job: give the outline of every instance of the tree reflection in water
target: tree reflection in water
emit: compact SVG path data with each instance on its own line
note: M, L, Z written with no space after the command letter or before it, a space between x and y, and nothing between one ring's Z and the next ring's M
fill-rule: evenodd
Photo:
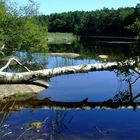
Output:
M10 109L11 111L10 107L11 108L14 106L15 102L15 100L9 103L10 102L8 102L3 105L4 104L0 104L1 105L0 108L0 139L5 138L7 136L12 134L12 130L10 129L9 124L6 124L6 122L8 118L10 115ZM8 111L5 112L4 110L7 108L9 108Z
M74 117L72 117L67 120L67 113L69 112L65 111L57 110L55 112L55 116L54 120L48 119L47 123L46 121L46 127L45 125L46 129L47 134L48 132L48 137L50 140L54 140L59 138L59 139L63 140L64 138L64 131L68 129L68 126L71 122L73 118Z
M52 117L48 117L48 116L42 121L36 121L30 122L28 123L28 127L23 129L22 131L15 133L13 129L12 131L12 126L11 126L7 124L7 120L10 114L10 109L6 110L4 108L3 112L0 113L0 124L1 122L0 129L0 139L8 138L13 138L17 140L24 139L30 137L33 139L39 137L51 140L61 139L62 140L64 139L64 134L63 136L64 131L68 129L69 124L72 122L73 118L74 117L67 117L68 111L60 110L54 110L53 112L54 116ZM19 126L19 130L20 128L22 126Z
M105 101L101 102L89 102L87 97L81 101L77 102L65 102L53 101L49 98L41 99L34 98L30 98L26 100L11 100L4 102L1 101L0 108L0 138L8 138L8 137L13 135L12 129L7 124L7 120L9 116L12 111L19 111L24 108L29 108L33 109L46 108L53 110L54 117L50 117L46 116L46 117L43 121L35 122L29 122L28 127L18 133L17 134L17 135L13 137L17 139L24 137L26 137L30 135L35 133L37 131L40 136L42 136L42 130L43 132L43 138L45 137L48 139L53 140L58 139L58 138L63 140L64 138L64 133L68 128L73 119L73 116L70 118L68 114L68 110L71 109L87 109L102 108L106 109L109 108L117 108L126 107L126 108L131 106L134 110L138 107L140 106L140 102L138 102L138 98L140 97L140 93L134 94L133 87L139 80L140 76L134 79L131 78L131 75L127 76L122 80L126 81L128 85L128 89L123 91L120 90L115 96ZM101 134L103 136L105 135L97 125L94 130ZM34 136L36 135L32 135L32 138L36 137Z
M119 92L113 97L112 101L114 102L123 103L121 102L126 102L135 103L138 98L139 98L140 94L140 93L136 93L136 94L134 93L133 88L135 85L136 84L137 84L140 78L139 74L135 79L134 77L134 73L128 70L124 71L120 71L122 72L118 71L116 72L118 76L123 77L120 81L125 81L127 83L128 87L128 89L123 91L119 90L121 91L117 91Z
M55 110L59 110L76 109L76 108L83 109L93 109L97 107L104 108L102 107L111 108L128 107L129 105L133 107L133 105L140 105L140 101L139 103L137 100L140 96L140 93L134 94L133 92L133 88L134 84L136 84L140 78L140 77L139 77L132 81L132 79L127 79L126 81L128 85L128 89L123 91L123 90L118 91L116 95L113 97L107 100L98 102L89 102L87 97L81 101L75 102L54 101L53 101L49 98L40 99L36 98L31 98L24 100L15 100L13 105L13 101L11 100L5 103L6 102L1 102L1 107L0 105L1 112L16 111L20 110L23 108L33 108L31 109L45 108L43 107L50 109L50 107ZM12 108L11 106L12 104ZM6 105L7 104L9 105Z

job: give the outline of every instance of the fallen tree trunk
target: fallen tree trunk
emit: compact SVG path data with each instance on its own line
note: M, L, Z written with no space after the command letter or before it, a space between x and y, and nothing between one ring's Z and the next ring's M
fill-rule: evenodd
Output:
M112 70L124 67L129 67L136 71L136 72L140 74L140 72L137 67L133 67L136 65L137 61L132 60L128 60L122 63L123 62L110 62L106 63L92 64L85 64L74 66L61 67L49 69L38 70L36 71L31 71L26 67L22 65L19 61L14 58L11 58L7 63L5 66L0 69L0 83L11 83L9 84L16 83L25 83L32 82L38 79L43 78L50 78L59 75L69 74L78 73L84 73L92 71ZM11 72L4 72L5 69L10 65L11 61L14 61L19 65L23 67L28 71L26 72L17 73Z

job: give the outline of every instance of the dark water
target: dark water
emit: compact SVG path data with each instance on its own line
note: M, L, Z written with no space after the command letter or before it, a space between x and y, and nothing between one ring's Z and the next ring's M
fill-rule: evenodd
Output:
M71 108L71 106L67 107L60 108L57 104L48 106L46 102L40 103L40 101L46 98L49 98L49 100L61 102L80 102L88 98L88 102L104 102L110 100L117 102L118 101L125 101L129 99L129 97L125 98L130 89L128 82L128 79L134 81L139 75L132 73L125 75L124 73L117 71L103 71L99 72L92 72L81 74L73 74L69 75L59 76L49 79L50 87L31 99L31 103L25 101L27 105L25 107L22 103L16 106L17 112L16 110L6 111L6 112L1 109L0 116L0 135L1 139L12 140L18 139L25 140L29 139L34 140L40 139L47 140L95 140L140 140L140 111L138 107L111 109L113 108L102 108L98 107L94 108L84 108L75 107ZM134 57L139 55L138 51L140 46L135 44L124 44L100 42L86 42L82 41L80 42L75 42L70 45L50 45L50 52L71 52L80 53L81 57L73 59L69 58L49 56L45 53L38 53L16 52L15 53L22 61L27 60L30 64L31 68L37 69L46 68L52 68L62 66L74 65L92 63L97 63L109 61L121 61L127 58ZM134 96L140 93L139 80L134 84L132 86L132 90ZM42 126L39 129L31 128L31 122L42 122ZM107 58L100 58L99 55L107 55ZM34 106L33 103L33 99L37 99ZM138 97L135 101L139 101ZM12 105L14 106L14 100Z

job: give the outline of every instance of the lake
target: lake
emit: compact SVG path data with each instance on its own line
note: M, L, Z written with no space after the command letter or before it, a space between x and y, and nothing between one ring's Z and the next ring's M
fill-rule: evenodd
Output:
M135 102L139 102L139 98L137 97L134 103L127 107L123 106L122 102L126 102L132 98L129 96L130 86L129 82L133 82L139 76L132 71L128 72L124 70L115 70L113 71L103 71L84 73L66 75L54 77L48 80L50 86L42 92L35 96L16 104L16 101L11 102L7 102L0 112L0 138L3 140L17 139L26 140L71 140L69 139L78 140L136 140L140 139L140 112L139 107L136 106ZM62 44L49 44L49 52L60 52L58 53L67 52L78 53L82 56L76 58L72 58L57 56L51 56L46 53L31 53L23 51L19 52L13 52L13 54L20 58L21 61L27 61L31 69L53 68L58 67L82 64L97 63L118 61L122 61L130 58L134 58L140 54L140 45L134 42L114 41L97 40L92 38L88 39L83 39L72 43ZM139 79L133 84L131 84L132 92L134 97L140 93L140 89L139 87L140 81ZM120 103L119 107L110 106L113 100L117 105ZM102 106L97 104L102 103L109 106ZM85 108L83 105L89 102ZM97 103L96 107L91 103Z

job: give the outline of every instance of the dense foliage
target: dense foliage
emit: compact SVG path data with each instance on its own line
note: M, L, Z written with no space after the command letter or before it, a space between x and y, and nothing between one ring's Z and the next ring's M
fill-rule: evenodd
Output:
M81 11L69 12L61 13L57 14L57 13L46 16L44 15L37 17L38 20L41 25L48 25L48 28L49 32L71 32L78 35L91 35L95 36L97 35L126 36L134 36L138 34L139 30L135 29L133 31L133 26L138 25L138 21L140 20L140 5L138 4L135 8L131 7L123 8L116 9L118 10L103 8L105 9L88 12ZM131 26L132 24L132 28Z
M43 32L47 33L47 28L42 28L36 24L35 19L33 18L37 13L37 7L35 3L31 0L29 2L29 4L23 7L18 7L17 8L16 3L8 3L4 0L0 0L0 47L5 46L5 48L10 49L16 48L17 49L29 49L33 48L33 49L37 48L46 47L44 41L43 43L44 39L42 33Z
M6 48L26 49L33 48L33 49L38 48L39 50L43 48L43 50L47 48L47 30L50 32L70 32L77 35L98 36L137 36L140 32L140 3L135 8L131 7L115 9L109 9L105 8L101 10L92 11L88 12L82 11L69 12L61 13L57 14L57 13L49 15L38 15L38 7L36 3L30 0L28 5L22 7L18 7L17 4L12 3L6 0L0 0L0 49L3 45Z

